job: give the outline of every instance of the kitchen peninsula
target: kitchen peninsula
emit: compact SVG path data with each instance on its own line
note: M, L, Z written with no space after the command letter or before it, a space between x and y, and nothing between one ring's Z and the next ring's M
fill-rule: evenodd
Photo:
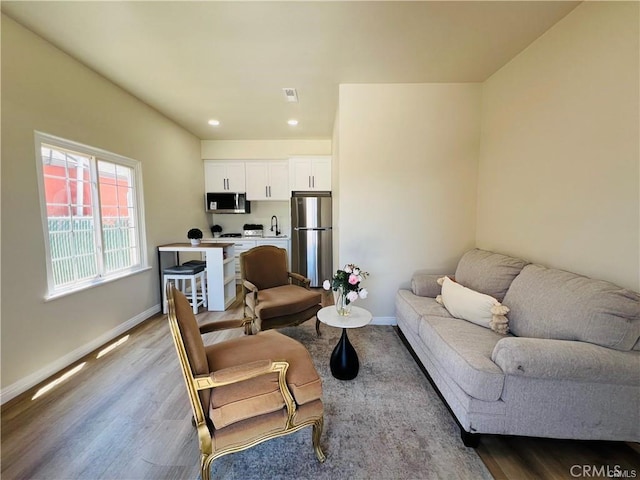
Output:
M234 246L236 283L241 283L240 259L239 261L240 254L257 246L270 245L285 249L287 252L289 266L291 266L290 250L290 238L286 235L281 235L277 237L248 236L238 234L238 237L229 237L203 238L201 245L219 245L226 242L233 242Z
M163 269L180 263L180 252L197 253L204 256L206 262L207 302L207 310L212 311L223 311L236 301L235 263L234 243L202 243L198 245L192 245L188 243L175 243L158 246L158 262L160 278L161 299L163 286Z

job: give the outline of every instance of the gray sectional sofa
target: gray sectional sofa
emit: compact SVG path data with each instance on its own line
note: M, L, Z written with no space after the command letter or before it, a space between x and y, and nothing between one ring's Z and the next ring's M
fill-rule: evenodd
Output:
M418 271L413 275L411 290L398 290L396 297L396 313L399 331L429 375L458 422L465 445L476 447L481 434L499 434L556 438L640 441L640 295L606 282L535 264L501 254L475 249L462 257L452 278L459 284L492 297L510 309L507 318L510 332L504 335L465 320L452 317L446 308L434 299L442 292L437 280L441 276Z

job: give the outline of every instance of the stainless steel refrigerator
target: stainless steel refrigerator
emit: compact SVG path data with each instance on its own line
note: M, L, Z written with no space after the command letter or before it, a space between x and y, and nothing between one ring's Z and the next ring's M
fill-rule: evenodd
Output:
M322 286L323 281L331 279L332 273L332 203L331 192L293 192L291 203L292 250L292 271L310 278L312 287Z

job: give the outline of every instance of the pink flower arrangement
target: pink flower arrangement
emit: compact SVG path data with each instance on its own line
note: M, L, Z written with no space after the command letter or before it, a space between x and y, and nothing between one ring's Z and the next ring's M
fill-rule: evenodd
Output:
M364 271L354 264L346 264L343 268L338 270L331 280L325 280L323 283L323 289L337 291L341 288L346 297L346 305L360 298L367 298L368 292L365 288L360 285L361 281L368 277L369 273Z

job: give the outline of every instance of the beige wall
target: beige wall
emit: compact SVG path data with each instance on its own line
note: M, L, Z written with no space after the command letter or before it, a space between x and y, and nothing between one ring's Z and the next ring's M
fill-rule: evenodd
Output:
M300 155L331 155L331 139L322 139L320 140L202 140L201 145L201 153L202 159L221 159L225 160L238 159L285 159L291 156Z
M352 261L372 274L365 284L371 296L359 304L370 309L375 317L394 317L394 296L399 287L407 283L416 269L427 268L439 273L452 271L462 253L474 245L475 234L477 162L479 138L481 88L479 84L396 84L390 85L341 85L339 95L337 189L339 193L338 220L334 224L340 237L339 250L333 255L336 266Z
M47 290L44 239L39 202L34 143L34 129L142 161L149 262L156 266L155 245L183 239L190 226L206 227L206 219L202 210L203 175L199 140L147 106L6 17L2 15L2 266L2 400L50 374L74 360L99 340L106 341L124 325L141 320L158 310L160 301L157 268L136 275L48 302L43 301Z
M332 221L334 225L340 225L340 184L338 180L340 157L340 128L339 107L335 116L332 135L332 148L333 150L331 168L332 180ZM332 232L332 249L334 272L338 265L338 256L340 240L340 231L335 227Z
M640 213L639 186L639 4L635 2L585 2L489 79L483 85L482 137L479 170L477 243L479 247L521 256L532 261L611 281L625 287L639 290Z

